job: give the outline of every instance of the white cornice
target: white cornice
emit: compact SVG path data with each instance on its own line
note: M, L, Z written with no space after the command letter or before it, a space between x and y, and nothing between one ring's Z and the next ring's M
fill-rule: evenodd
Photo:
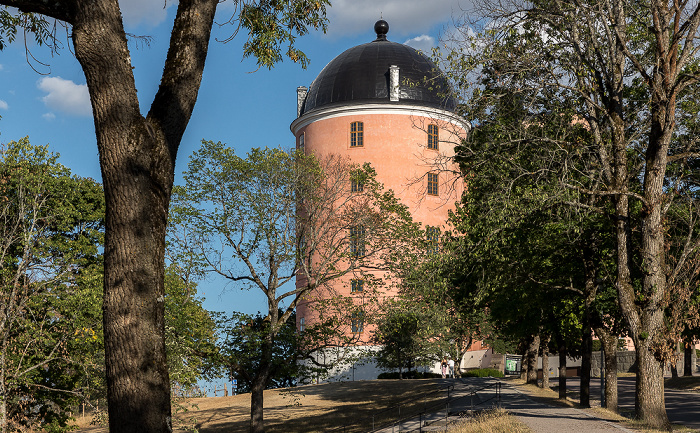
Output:
M450 111L435 108L411 105L387 104L349 104L321 109L306 113L292 122L290 128L294 135L302 128L314 122L330 118L366 114L396 114L425 117L448 122L466 130L468 132L471 128L470 124L461 117Z

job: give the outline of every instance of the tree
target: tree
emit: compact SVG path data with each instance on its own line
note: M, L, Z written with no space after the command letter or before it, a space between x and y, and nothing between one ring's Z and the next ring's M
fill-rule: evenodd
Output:
M198 297L197 289L195 284L182 275L181 268L171 264L165 269L165 323L166 349L171 387L176 387L184 393L196 386L198 381L204 377L207 378L216 353L216 322L214 316L202 306L202 299Z
M2 0L0 4L19 9L2 8L0 18L0 44L12 39L19 28L36 35L39 40L50 44L55 40L45 32L50 26L45 17L57 20L69 27L74 52L84 72L90 94L106 200L105 289L104 308L106 368L111 432L169 432L171 428L170 395L164 336L164 259L166 226L176 158L180 142L195 105L206 59L210 35L218 0L185 0L179 2L160 85L146 116L141 114L125 32L117 0L103 1L67 0L49 4L39 0ZM259 66L268 67L281 60L284 44L288 57L305 65L308 59L294 45L296 36L305 34L309 28L325 29L327 0L295 0L287 2L272 0L240 1L231 22L250 31L242 55L257 57Z
M257 380L257 376L264 371L263 365L264 361L260 356L261 348L270 332L270 321L258 313L254 316L240 313L233 313L229 318L222 321L219 325L223 335L223 341L220 345L220 364L225 370L225 374L238 380L238 386L237 391L241 393L251 392ZM273 337L270 372L265 388L285 388L295 386L305 373L304 365L298 362L303 358L302 349L299 342L296 326L296 316L293 312ZM284 311L279 311L280 316Z
M417 367L429 365L440 357L440 350L436 350L434 329L431 329L430 324L432 318L421 314L417 311L413 302L403 302L395 300L391 300L382 306L384 313L378 320L377 327L373 334L373 342L382 346L374 355L378 367L386 369L399 369L399 379L403 379L404 369L408 372Z
M94 332L99 326L99 315L94 315L97 297L91 296L99 286L101 258L98 249L102 242L103 212L103 196L100 186L92 180L72 177L70 171L56 162L58 156L49 154L46 147L32 146L26 137L18 142L11 141L2 151L0 165L0 318L0 430L5 431L18 427L64 429L69 416L69 407L91 393L85 382L96 370L90 356L99 351L94 344L100 339Z
M420 321L420 331L405 336L418 341L410 343L418 347L423 347L423 352L429 352L434 361L440 361L447 353L455 362L455 375L460 376L460 367L464 355L474 340L489 336L491 330L487 319L487 310L479 304L476 297L469 296L455 285L456 277L455 264L462 259L454 248L457 244L454 233L439 227L425 227L414 240L412 248L405 248L399 257L396 274L399 279L399 302L395 305L399 316L410 307L413 313Z
M652 0L643 4L622 0L581 3L562 1L511 2L486 4L479 19L483 22L492 20L495 25L481 33L477 44L486 58L490 58L503 83L516 84L511 88L527 100L541 100L540 96L549 95L555 100L568 103L575 114L574 121L584 122L591 132L591 140L577 148L561 148L560 156L589 155L590 164L579 166L586 169L561 173L562 186L587 195L608 199L615 223L616 284L620 306L635 344L639 366L636 396L636 415L657 427L668 427L664 404L661 363L667 346L663 345L665 300L681 260L670 260L664 223L672 202L688 199L674 187L688 177L669 176L672 163L688 167L697 156L696 141L679 142L674 138L679 129L677 120L684 110L682 103L685 95L695 95L697 91L697 39L700 16L697 5ZM697 254L697 236L691 235L675 257ZM470 69L479 62L470 52L461 64Z
M218 274L241 288L260 290L269 305L263 319L264 326L251 326L252 331L265 333L264 338L253 338L259 359L255 375L251 375L251 432L263 432L263 392L272 374L275 340L301 300L331 287L329 283L360 268L384 261L401 241L398 234L413 226L408 211L375 180L373 171L370 166L358 167L334 155L320 161L300 151L288 152L278 149L252 149L245 160L221 143L204 141L202 147L193 154L184 176L185 186L175 188L171 223L174 257L180 257L201 275L207 272ZM336 331L324 341L341 347L356 338L352 334ZM351 179L363 181L363 191L351 191ZM361 235L357 234L357 227L362 227ZM330 330L324 322L321 327Z

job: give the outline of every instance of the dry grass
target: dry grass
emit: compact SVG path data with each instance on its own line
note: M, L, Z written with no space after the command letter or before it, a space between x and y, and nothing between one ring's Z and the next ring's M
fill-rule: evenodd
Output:
M681 376L677 378L671 378L665 379L665 387L680 390L694 392L700 392L700 376Z
M533 431L514 416L509 414L506 410L502 409L494 409L496 410L481 412L473 418L465 421L450 429L449 433L530 433Z
M445 397L443 392L434 392L439 389L436 381L431 379L423 380L390 380L328 383L324 384L303 386L295 388L265 391L264 404L265 430L270 433L280 432L291 433L321 432L348 425L347 432L356 432L367 431L372 425L372 414L424 395L430 395L429 399L421 399L401 408L402 417L410 411L420 412L425 405ZM174 416L181 421L194 420L200 433L213 433L237 431L248 431L250 415L250 394L243 394L235 396L192 399L188 402L197 407ZM107 433L107 428L88 427L89 419L82 421L80 432ZM397 418L397 412L379 414L374 418L377 424Z
M649 427L639 420L634 419L631 413L617 413L604 408L594 407L585 410L596 417L610 421L618 422L627 428L632 430L649 433L667 433L667 430L661 430ZM679 433L690 433L697 432L697 430L679 425L672 425L672 431Z

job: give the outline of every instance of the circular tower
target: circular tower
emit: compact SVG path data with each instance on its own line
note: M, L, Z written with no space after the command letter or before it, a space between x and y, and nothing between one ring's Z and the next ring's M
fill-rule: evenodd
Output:
M389 26L385 20L375 23L376 40L350 48L329 62L309 87L298 87L297 92L297 117L291 124L297 147L319 156L331 154L341 155L358 164L370 163L377 173L377 180L393 191L410 210L414 219L425 226L444 227L450 211L461 196L463 184L455 178L457 168L453 161L454 147L468 132L469 124L455 113L456 103L447 80L431 60L413 48L387 40ZM302 300L297 309L297 324L301 329L314 321L315 316L312 305ZM336 291L352 297L358 287L347 279L336 282ZM348 316L348 326L360 334L368 334L369 329L358 323ZM368 341L365 336L358 341Z

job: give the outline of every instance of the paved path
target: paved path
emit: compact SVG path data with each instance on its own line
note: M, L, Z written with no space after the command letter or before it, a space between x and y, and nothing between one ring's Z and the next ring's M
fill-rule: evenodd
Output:
M682 391L666 388L664 394L667 412L669 418L672 423L680 424L693 429L700 430L700 394L692 392ZM635 400L635 377L618 377L618 407L634 410ZM600 378L591 378L591 400L600 400ZM567 379L567 391L571 390L577 393L579 390L580 380L576 378ZM551 383L556 384L556 380Z
M553 407L537 402L505 383L500 387L501 401L501 406L516 416L536 433L560 433L564 432L587 433L596 433L603 432L612 433L633 432L612 422L592 417L580 409ZM454 389L450 394L450 400L449 407L440 408L431 414L405 421L380 431L383 433L421 431L445 431L445 423L450 424L461 420L460 414L474 410L487 409L497 405L498 380L489 378L464 378L453 380Z

